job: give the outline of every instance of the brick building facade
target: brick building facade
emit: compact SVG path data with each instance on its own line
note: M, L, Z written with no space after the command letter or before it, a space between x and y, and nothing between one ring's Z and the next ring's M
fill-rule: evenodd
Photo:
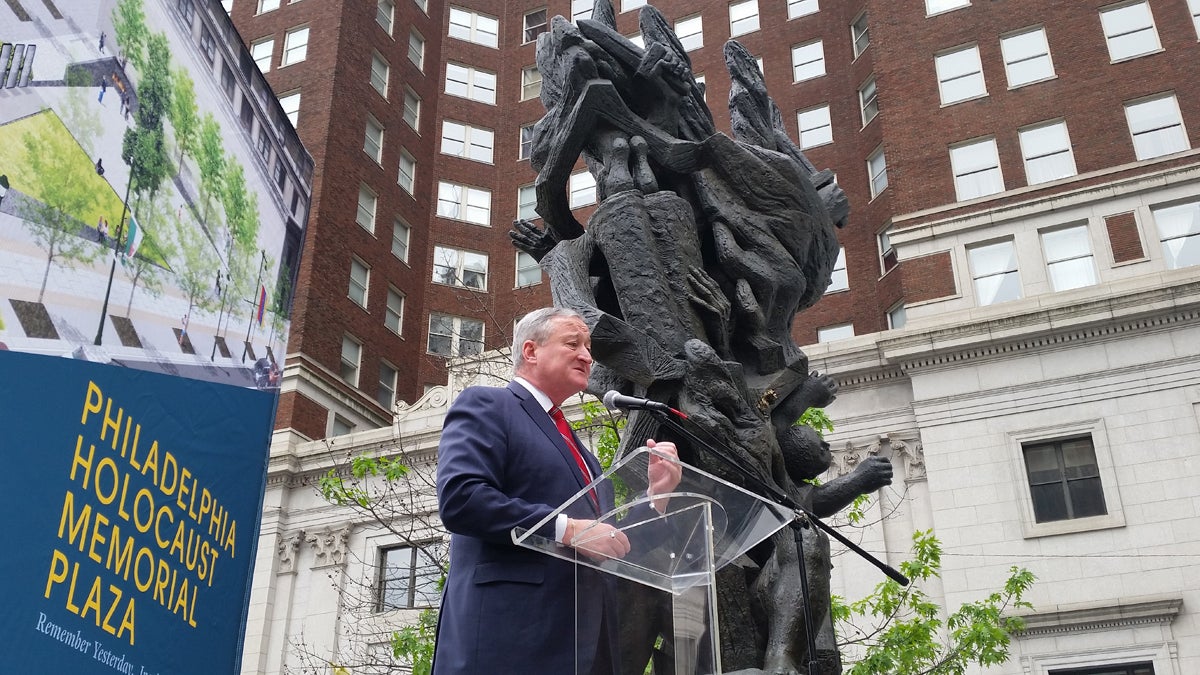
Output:
M907 229L1029 203L1052 204L1057 195L1190 165L1200 123L1185 119L1200 106L1200 88L1188 74L1198 58L1194 0L1165 0L1125 5L939 0L895 6L890 2L747 1L657 4L686 36L695 73L703 77L718 128L728 128L728 84L721 47L731 34L761 59L768 87L814 164L834 170L853 207L849 225L839 233L844 249L844 282L796 320L795 335L801 344L881 331L932 311L929 301L963 294L947 255L898 256ZM513 319L549 300L537 270L521 269L506 234L536 176L522 150L522 130L543 114L534 62L536 36L555 14L587 13L589 3L384 0L374 3L227 0L226 5L282 101L288 101L301 136L317 161L313 206L294 310L292 340L278 425L311 439L388 424L394 400L414 401L445 378L446 356L507 345ZM1126 107L1149 97L1148 118L1173 105L1181 115L1171 151L1142 161L1136 153ZM1044 156L1045 171L1029 178L1026 159L1039 153L1033 146L1045 142L1069 156L1069 169ZM637 1L617 6L619 31L637 34ZM957 192L952 149L969 165L957 172L979 195Z

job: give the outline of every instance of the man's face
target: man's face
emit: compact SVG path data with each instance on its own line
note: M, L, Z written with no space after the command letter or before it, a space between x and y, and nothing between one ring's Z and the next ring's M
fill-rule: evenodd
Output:
M551 334L545 342L539 345L530 340L522 346L526 364L521 375L549 396L556 405L586 388L592 364L590 335L586 324L577 319L558 319L553 322Z

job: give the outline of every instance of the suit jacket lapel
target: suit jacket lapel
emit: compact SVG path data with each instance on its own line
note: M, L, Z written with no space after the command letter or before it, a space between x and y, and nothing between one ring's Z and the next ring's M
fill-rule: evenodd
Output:
M507 388L514 393L521 402L522 407L531 419L553 444L566 464L569 475L573 476L580 490L588 484L584 480L572 453L555 423L534 396L520 384L510 383ZM594 479L600 475L599 465L591 453L583 451L584 445L575 437L576 444L584 458Z

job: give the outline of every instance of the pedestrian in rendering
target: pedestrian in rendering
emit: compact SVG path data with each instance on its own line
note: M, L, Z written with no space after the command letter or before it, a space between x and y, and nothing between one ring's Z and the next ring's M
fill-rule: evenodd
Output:
M107 82L105 79L101 79L101 83L100 92L98 98L98 102L101 103L106 92L107 86Z
M104 176L105 170L102 164L102 158L98 158L95 167L96 173L101 176Z
M103 53L105 52L106 33L102 31L102 32L99 38L99 45L98 47L100 52Z

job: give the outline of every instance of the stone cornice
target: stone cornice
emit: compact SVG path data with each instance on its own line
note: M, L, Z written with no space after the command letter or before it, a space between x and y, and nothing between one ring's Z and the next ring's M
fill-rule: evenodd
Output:
M1193 269L1156 275L1150 281L1160 284L1141 288L1123 289L1117 284L1102 285L1084 297L1060 298L1048 295L1039 302L1030 301L1024 309L1018 306L1004 314L979 312L958 323L906 331L900 335L883 337L878 342L881 362L896 365L906 372L953 367L959 362L1006 358L1016 352L1036 352L1060 349L1068 343L1117 339L1130 332L1144 333L1195 322L1200 316L1200 281Z
M1123 628L1150 625L1170 625L1180 613L1183 603L1182 597L1156 596L1118 600L1117 605L1100 605L1060 606L1013 615L1025 620L1025 629L1019 634L1023 637L1031 637L1103 629Z
M281 392L297 392L320 403L322 399L336 402L340 406L380 426L387 424L391 420L380 415L377 407L364 404L365 394L356 392L348 386L340 383L340 378L333 372L303 353L297 353L294 358L290 355L285 367L281 383Z

